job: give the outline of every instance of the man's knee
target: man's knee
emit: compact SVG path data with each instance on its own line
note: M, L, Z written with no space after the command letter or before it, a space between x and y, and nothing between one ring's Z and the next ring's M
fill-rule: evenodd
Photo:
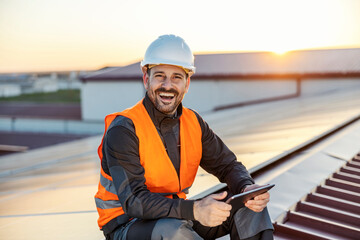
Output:
M159 219L155 225L155 226L152 233L151 239L154 240L162 239L166 240L191 239L201 239L197 233L192 229L192 223L191 221L169 218L165 218L163 219Z
M252 237L266 230L270 230L271 231L268 231L272 233L273 229L272 223L268 212L266 207L262 212L254 212L251 210L247 208L241 208L235 213L234 218L236 228L239 235L240 239L244 239Z

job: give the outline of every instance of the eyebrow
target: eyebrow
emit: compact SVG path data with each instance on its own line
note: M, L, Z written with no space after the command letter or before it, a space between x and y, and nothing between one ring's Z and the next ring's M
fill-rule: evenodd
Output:
M180 73L175 73L173 74L179 76L184 77L184 75Z
M158 73L165 74L165 72L163 71L156 71L152 73L154 74L154 75ZM173 74L179 76L183 77L185 76L181 73L175 73Z
M162 71L157 71L153 72L153 74L160 73L165 73Z

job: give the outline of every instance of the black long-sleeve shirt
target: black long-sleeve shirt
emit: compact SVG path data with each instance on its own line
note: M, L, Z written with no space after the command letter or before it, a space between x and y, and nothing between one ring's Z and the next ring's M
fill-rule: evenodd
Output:
M104 171L112 177L120 201L126 214L131 217L143 219L155 219L165 217L194 220L193 209L194 200L174 199L166 198L157 193L153 193L148 190L145 184L144 169L140 163L139 152L139 140L136 135L134 123L129 119L123 116L117 116L109 127L105 135L103 142L103 154L102 167ZM222 182L226 183L233 194L240 193L244 186L249 184L253 184L253 181L246 169L241 163L237 161L235 156L222 141L209 127L207 123L195 112L201 127L202 133L202 157L200 165L206 171L214 175ZM180 104L174 117L170 117L158 111L150 100L146 94L143 103L155 126L163 142L169 156L179 175L180 165L179 124L179 118L182 113L182 105Z

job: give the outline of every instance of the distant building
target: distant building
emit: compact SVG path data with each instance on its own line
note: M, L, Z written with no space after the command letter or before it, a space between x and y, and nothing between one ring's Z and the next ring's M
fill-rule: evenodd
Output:
M53 92L64 89L81 89L81 82L78 77L79 72L75 71L70 71L68 72L47 72L35 73L13 74L0 74L0 97L7 97L31 93L42 93Z
M56 73L50 73L52 74L48 74L34 75L31 82L32 83L27 90L28 91L23 93L42 93L55 92L59 90L58 85L58 78Z
M0 97L9 97L21 95L21 89L19 85L15 84L0 84Z
M196 74L191 78L190 89L184 100L184 105L201 113L221 109L266 101L295 97L301 94L317 94L342 88L360 87L360 48L353 49L339 49L295 51L280 55L268 52L213 54L195 55ZM143 97L145 92L142 81L142 76L139 62L127 66L106 68L80 77L83 83L81 95L82 103L82 116L84 120L102 120L106 114L117 111L121 111L133 105Z

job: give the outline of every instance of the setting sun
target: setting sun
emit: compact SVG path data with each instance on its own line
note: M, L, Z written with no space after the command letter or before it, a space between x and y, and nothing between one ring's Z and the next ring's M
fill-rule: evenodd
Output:
M288 50L280 49L276 50L271 51L278 55L282 55L288 52Z

